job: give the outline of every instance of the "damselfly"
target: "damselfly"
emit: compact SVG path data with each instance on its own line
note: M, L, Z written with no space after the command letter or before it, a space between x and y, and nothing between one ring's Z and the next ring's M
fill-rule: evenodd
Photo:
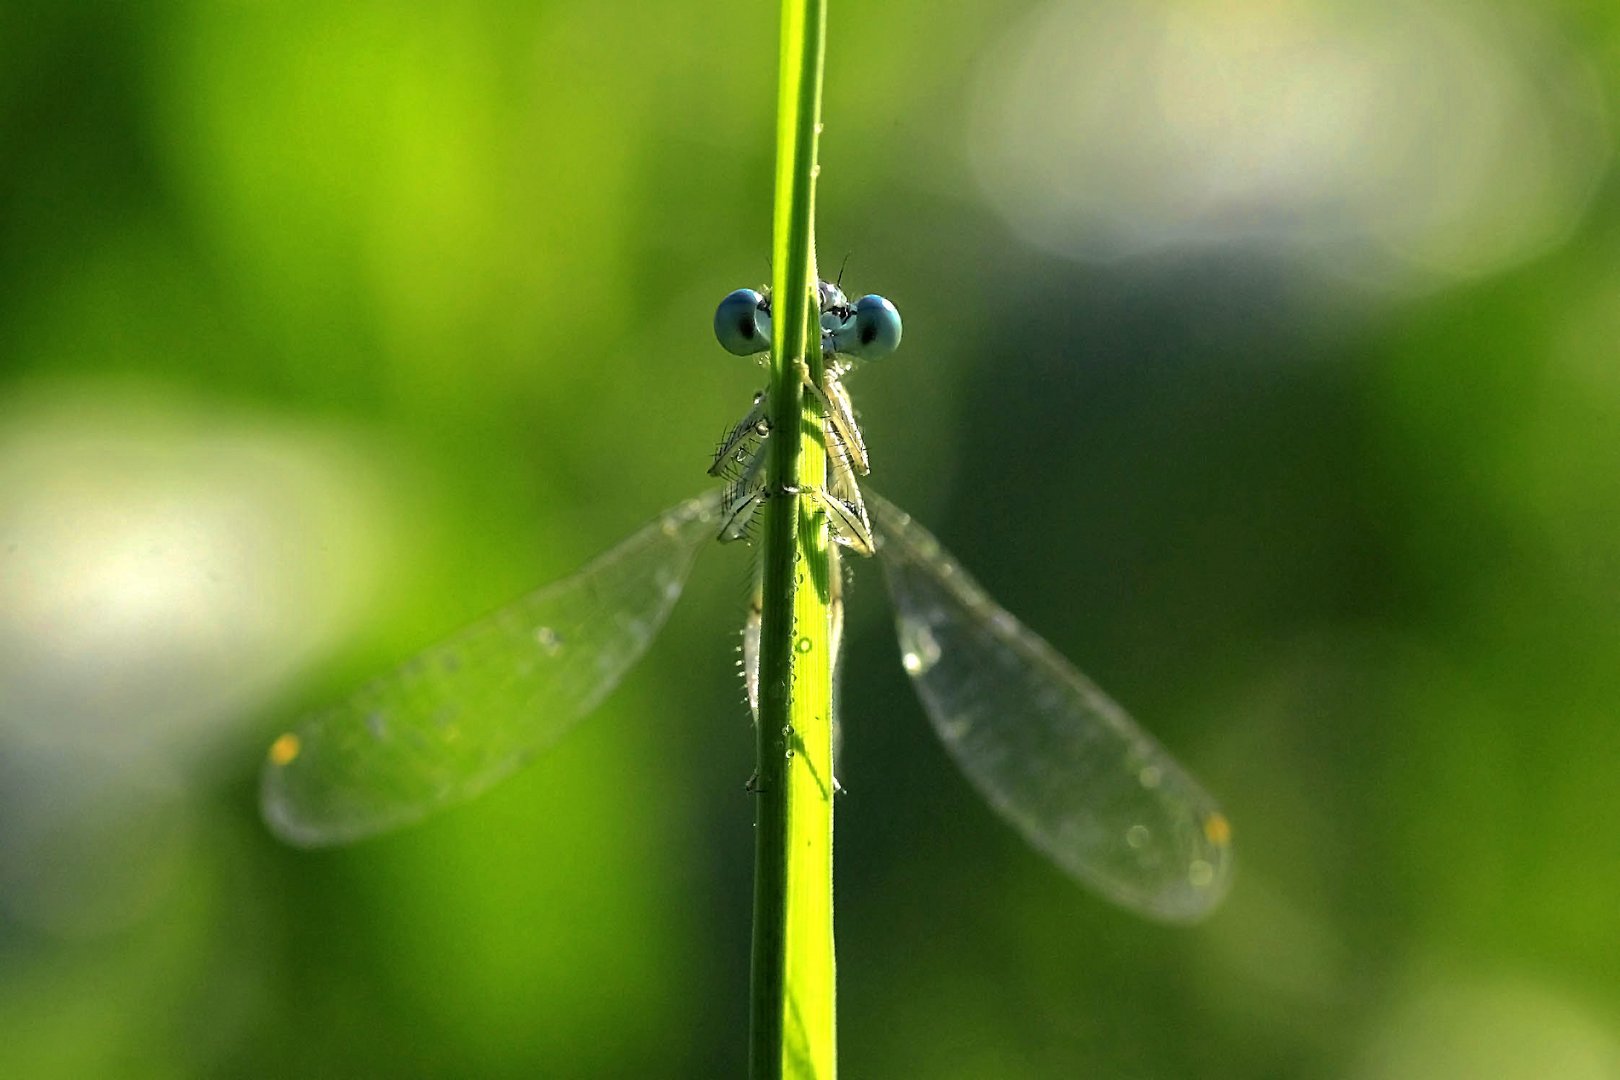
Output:
M891 596L902 662L940 739L983 796L1019 833L1073 877L1122 905L1161 919L1189 922L1206 914L1226 892L1231 872L1230 826L1214 800L1154 739L1048 644L1000 607L919 524L854 479L867 472L867 452L842 380L851 362L891 353L900 341L900 317L888 300L870 295L851 305L836 284L820 284L824 376L816 383L803 368L807 392L822 415L828 482L822 489L800 493L827 511L832 537L852 552L879 557ZM710 471L731 483L671 509L575 573L479 620L279 737L271 746L261 784L265 819L284 840L311 847L349 842L410 823L481 793L547 748L606 697L651 644L681 593L696 555L708 541L744 537L755 508L770 495L762 464L772 422L762 393L747 416L723 439ZM770 348L769 294L739 289L721 302L714 325L722 346L743 356ZM758 609L745 626L743 651L751 706L757 693Z

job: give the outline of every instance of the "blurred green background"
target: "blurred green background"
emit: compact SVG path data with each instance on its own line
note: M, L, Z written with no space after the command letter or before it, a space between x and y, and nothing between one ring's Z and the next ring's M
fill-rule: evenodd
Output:
M1106 687L1226 802L1240 866L1228 904L1193 930L1147 924L1081 891L998 822L943 755L901 673L877 573L858 567L846 669L837 887L842 1068L857 1077L1620 1078L1620 354L1620 213L1613 159L1620 17L1612 4L1266 0L863 5L832 3L819 218L822 263L904 312L902 352L854 380L879 488L924 520L998 598ZM743 1071L751 860L750 729L732 661L748 560L739 548L709 552L662 640L607 704L544 760L478 802L388 839L317 855L279 847L256 818L256 770L280 727L473 616L578 564L705 483L706 457L760 380L711 340L713 303L767 277L776 53L774 5L360 3L11 5L0 28L0 1074L10 1077L369 1076L730 1077Z

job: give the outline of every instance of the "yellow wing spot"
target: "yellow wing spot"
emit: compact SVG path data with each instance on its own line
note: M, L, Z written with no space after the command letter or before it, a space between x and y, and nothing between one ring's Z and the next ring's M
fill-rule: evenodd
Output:
M1231 842L1231 827L1227 818L1218 811L1209 815L1204 821L1203 830L1208 841L1218 847L1225 847Z
M301 749L301 741L296 734L289 732L281 735L272 743L268 754L270 762L277 767L285 766L292 762L298 755Z

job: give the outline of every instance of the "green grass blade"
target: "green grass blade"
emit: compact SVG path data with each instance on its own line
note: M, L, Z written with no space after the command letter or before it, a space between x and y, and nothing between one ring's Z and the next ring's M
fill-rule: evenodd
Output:
M809 501L792 495L772 498L766 508L758 738L755 907L752 955L750 1074L753 1078L830 1078L836 1075L835 984L832 902L832 803L830 586L833 570L826 519ZM771 416L802 418L797 430L783 423L769 445L768 480L774 492L824 485L826 463L818 416L801 391L800 363L821 378L819 308L815 301L814 204L825 35L826 0L784 0L782 11L772 289L776 330L771 369Z

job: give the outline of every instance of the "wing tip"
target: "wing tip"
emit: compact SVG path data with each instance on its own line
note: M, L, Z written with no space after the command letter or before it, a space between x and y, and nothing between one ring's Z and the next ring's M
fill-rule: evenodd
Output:
M1190 860L1181 880L1133 905L1146 914L1166 922L1187 925L1199 923L1210 916L1223 902L1230 891L1235 877L1235 866L1230 845L1230 824L1218 810L1205 819L1204 832L1210 843L1209 849Z
M288 767L293 759L279 760L273 749L265 763L261 775L259 802L260 817L271 834L287 845L306 850L312 850L330 847L364 837L365 832L335 830L299 809L299 800L292 796L288 782Z

